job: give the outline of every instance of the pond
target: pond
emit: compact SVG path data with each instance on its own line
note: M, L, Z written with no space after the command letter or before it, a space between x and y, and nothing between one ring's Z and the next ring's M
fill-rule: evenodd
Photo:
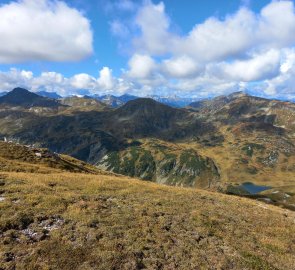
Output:
M250 182L246 182L242 184L241 187L245 190L251 194L256 194L261 192L272 188L273 187L269 186L256 185Z

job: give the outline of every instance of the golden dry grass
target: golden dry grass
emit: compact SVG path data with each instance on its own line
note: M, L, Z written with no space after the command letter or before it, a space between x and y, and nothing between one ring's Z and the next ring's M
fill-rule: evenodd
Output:
M1 176L1 196L4 200L0 202L1 215L0 220L1 237L0 248L0 266L5 269L63 269L285 269L295 269L295 214L289 211L255 201L205 191L163 186L121 176L80 174L63 172L46 174L3 172Z

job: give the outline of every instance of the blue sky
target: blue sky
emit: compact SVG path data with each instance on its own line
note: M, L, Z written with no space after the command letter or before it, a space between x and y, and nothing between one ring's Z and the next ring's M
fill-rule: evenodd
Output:
M294 77L295 69L295 22L294 1L214 0L201 1L183 0L156 1L150 0L137 1L127 0L99 0L89 1L77 0L65 1L43 0L20 0L16 1L0 0L0 31L2 35L0 47L0 91L6 91L18 86L26 87L33 91L44 90L57 92L63 95L84 93L95 94L118 94L129 93L143 96L153 94L192 97L206 97L229 93L234 91L245 90L260 96L295 99Z

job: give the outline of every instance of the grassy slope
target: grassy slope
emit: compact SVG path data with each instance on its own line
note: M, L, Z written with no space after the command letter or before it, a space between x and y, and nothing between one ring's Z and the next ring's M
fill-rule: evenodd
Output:
M4 269L295 269L295 213L256 201L197 190L163 186L109 173L104 173L67 156L62 156L54 162L44 154L40 160L34 153L35 150L18 145L2 143L0 149L2 163L0 179L0 266ZM77 173L77 167L86 169Z
M258 202L204 191L162 186L125 177L108 175L93 175L70 173L32 174L26 173L2 172L1 189L2 195L0 225L1 232L0 245L0 265L6 269L41 269L222 269L294 269L295 263L295 213Z
M200 154L211 157L220 169L221 177L221 182L226 183L234 183L253 182L257 184L276 186L285 186L294 185L295 181L295 158L294 154L287 156L280 152L278 162L273 166L267 166L258 161L259 157L266 157L272 147L273 149L276 145L271 139L268 141L262 141L257 134L240 134L236 136L230 131L228 131L226 126L219 129L225 138L225 141L222 145L214 147L206 147L196 143L185 144L183 145L195 148ZM264 145L265 150L253 149L253 156L249 156L243 148L247 145L251 145L252 144ZM254 173L249 169L255 168L256 172ZM279 149L280 145L276 147Z
M0 140L0 171L10 171L36 173L46 173L67 171L71 172L88 173L96 174L97 173L102 173L102 171L91 165L87 163L66 155L61 155L51 152L47 149L43 148L38 148L30 147L13 143L7 143Z

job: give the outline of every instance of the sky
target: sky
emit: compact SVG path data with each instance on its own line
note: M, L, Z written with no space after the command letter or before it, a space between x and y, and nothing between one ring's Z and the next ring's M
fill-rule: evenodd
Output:
M265 0L165 0L161 1L151 0L69 0L65 1L51 0L0 0L0 92L9 91L16 87L24 87L34 92L41 91L56 92L63 96L79 94L96 95L111 94L120 95L126 93L141 96L153 95L204 98L226 94L238 91L246 91L252 95L289 100L295 100L295 2L288 0L275 1Z

